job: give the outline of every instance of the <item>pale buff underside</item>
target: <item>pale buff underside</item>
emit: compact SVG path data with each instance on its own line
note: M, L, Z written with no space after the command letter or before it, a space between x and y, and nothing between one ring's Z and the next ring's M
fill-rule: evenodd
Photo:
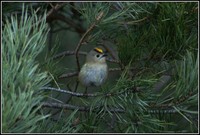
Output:
M104 83L107 77L108 72L108 68L106 63L104 64L100 63L102 64L97 64L97 63L95 64L91 63L89 64L84 64L79 74L79 81L85 86L99 86Z

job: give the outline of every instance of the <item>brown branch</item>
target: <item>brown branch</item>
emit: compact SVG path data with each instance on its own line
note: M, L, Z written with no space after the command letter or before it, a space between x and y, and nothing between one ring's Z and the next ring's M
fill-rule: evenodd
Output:
M89 106L77 106L69 104L56 103L52 102L42 102L42 107L47 107L51 108L64 109L74 110L78 109L78 111L83 111L87 112L91 111ZM112 113L118 112L119 113L124 113L125 111L125 110L117 108L110 108L106 111L108 112L108 111ZM97 108L99 108L99 106L94 107ZM91 110L94 112L95 112L95 110Z
M155 110L147 110L147 112L153 114L166 113L170 114L175 113L177 113L177 110L173 109L159 109Z
M104 96L108 97L111 96L118 95L128 92L141 92L142 88L143 87L137 87L130 89L115 93L106 93L96 94L86 93L88 94L84 93L81 93L69 91L70 90L59 89L51 87L43 87L39 90L49 90L59 92L68 94L73 96L80 97L91 97Z
M82 33L81 34L85 32L85 30L84 30L78 25L77 25L74 23L73 22L70 18L68 18L60 13L56 12L57 11L65 5L67 3L58 4L55 6L53 6L50 2L50 6L53 8L49 11L48 11L47 15L46 19L47 17L47 22L50 22L54 20L59 20L64 22L75 29L78 33Z
M103 16L103 14L105 13L101 12L96 19L96 20L88 29L84 34L80 40L75 50L76 61L77 63L78 71L80 71L80 65L79 60L78 53L82 44L89 33L95 26Z
M70 91L75 92L76 92L78 87L78 83L79 83L77 79L76 84L74 91L71 90L68 84L67 87ZM73 96L71 95L70 95L67 100L66 102L65 100L65 104L68 104L71 100ZM60 112L60 109L58 110L54 113L52 114L55 115Z
M76 93L79 83L78 79L77 81L76 79L76 84L73 92ZM70 95L70 96L66 102L66 103L70 102L71 98L72 100L72 95ZM69 88L69 87L68 85L68 89L72 90Z
M65 93L73 96L80 97L94 97L102 95L103 94L93 94L87 93L89 94L81 93L74 92L67 90L60 89L49 87L42 87L41 90L49 90L58 92L63 93Z
M90 111L90 107L88 106L77 106L69 104L65 104L52 102L42 102L41 105L43 107L53 108L60 109L77 110L76 109L79 111L83 111L88 112ZM172 109L170 110L147 110L148 113L155 114L160 113L160 111L166 113L177 113L177 111ZM112 113L117 113L115 112L121 113L125 113L125 110L124 109L116 108L107 108L109 109L105 111L109 112L108 111ZM93 107L95 108L99 108L99 106L95 106L97 107ZM94 112L95 112L95 110L91 110Z
M121 71L121 68L111 68L110 67L109 72L120 71ZM133 70L137 69L132 67L130 68L129 69L129 70Z
M52 7L51 3L50 6L53 8L47 12L46 17L47 22L49 19L50 19L54 12L58 10L63 7L66 3L63 3L59 4L55 5L57 6ZM42 22L44 18L43 18L39 20L30 27L34 27ZM35 11L38 12L38 10Z
M197 95L197 93L190 91L190 92L186 94L186 95L181 97L178 99L173 100L173 104L176 105L183 103L185 101L192 96L194 96L196 93Z
M66 78L76 76L78 75L78 72L73 72L71 73L63 74L58 78Z
M66 3L60 3L62 4L58 4L49 11L48 12L46 17L48 18L56 11L63 7Z

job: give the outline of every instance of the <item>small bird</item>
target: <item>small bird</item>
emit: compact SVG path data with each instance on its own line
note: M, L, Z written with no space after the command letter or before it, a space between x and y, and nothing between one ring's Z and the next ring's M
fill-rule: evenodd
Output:
M106 53L104 53L102 49L98 48L94 48L94 49L90 51L87 55L85 64L82 67L79 73L79 77L78 75L79 80L86 88L90 86L99 86L103 84L107 78L108 72L108 67L106 61Z

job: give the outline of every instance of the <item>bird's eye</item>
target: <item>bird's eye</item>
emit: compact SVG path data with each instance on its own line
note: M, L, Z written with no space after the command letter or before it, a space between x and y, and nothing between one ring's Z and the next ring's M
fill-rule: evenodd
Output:
M98 54L96 55L97 59L100 55Z

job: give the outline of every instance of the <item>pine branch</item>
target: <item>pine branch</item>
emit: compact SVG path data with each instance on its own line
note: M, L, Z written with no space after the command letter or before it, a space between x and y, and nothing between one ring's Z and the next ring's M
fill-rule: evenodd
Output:
M90 107L88 106L77 106L69 104L65 104L52 102L43 102L41 103L42 107L46 107L60 109L65 109L74 110L78 109L78 111L83 111L88 112L90 111ZM147 110L147 112L151 114L166 113L170 114L177 113L177 111L173 109L167 109L165 110ZM118 112L119 113L125 113L125 110L117 108L108 108L107 112L108 111L112 113ZM99 106L95 106L97 107L93 107L95 108L99 108ZM95 112L95 110L92 111Z
M158 114L162 113L167 114L171 114L178 113L177 110L173 109L160 109L158 110L147 110L148 113L153 114Z
M190 92L187 94L186 95L174 100L172 103L172 105L178 105L184 102L190 98L191 97L197 94L196 91L191 92L193 91Z
M151 103L150 106L152 108L170 108L174 106L176 106L184 102L190 98L191 97L197 94L196 92L190 92L184 96L181 97L170 102L166 104L155 105L157 104L155 103Z
M48 26L46 23L46 12L39 17L33 10L28 14L28 8L25 8L25 5L23 4L21 15L20 17L16 15L12 15L6 18L6 23L4 28L2 37L3 45L2 57L4 62L3 69L4 71L2 77L3 77L2 100L2 128L2 132L13 133L27 133L34 132L35 129L38 128L38 123L45 120L49 115L47 114L41 114L37 113L41 106L34 107L45 98L43 95L39 95L32 94L41 87L49 83L51 79L46 72L42 72L38 67L38 63L36 58L42 51L46 45L47 35L49 31ZM41 18L41 21L39 22L38 18Z
M120 92L114 93L108 93L96 94L86 93L88 94L84 93L80 93L69 91L70 90L59 89L51 87L43 87L39 89L42 90L49 90L59 92L68 94L73 96L80 97L92 97L103 96L107 97L117 95L123 94L127 92L141 92L142 88L141 87L137 87L132 89L128 89Z
M79 75L78 74L78 72L73 72L71 73L63 74L58 78L67 78L75 76Z
M60 109L64 109L75 110L89 112L90 110L91 112L90 107L86 106L77 106L69 104L65 104L50 102L42 102L41 105L43 107L55 108ZM116 113L116 112L120 113L124 113L125 111L125 110L117 108L109 108L109 109L105 111L108 112L108 111L112 113ZM94 107L97 108L99 108L99 106ZM91 110L94 112L95 112L95 110Z
M53 8L49 11L48 12L46 17L47 19L50 18L53 13L57 11L65 5L67 4L65 3L60 3L62 4L58 4L55 6L51 5L52 7Z
M80 66L78 54L80 48L85 39L90 32L91 30L92 32L92 30L103 16L104 13L102 11L97 17L95 22L91 25L82 37L79 42L75 50L76 61L77 63L78 71L80 71Z

